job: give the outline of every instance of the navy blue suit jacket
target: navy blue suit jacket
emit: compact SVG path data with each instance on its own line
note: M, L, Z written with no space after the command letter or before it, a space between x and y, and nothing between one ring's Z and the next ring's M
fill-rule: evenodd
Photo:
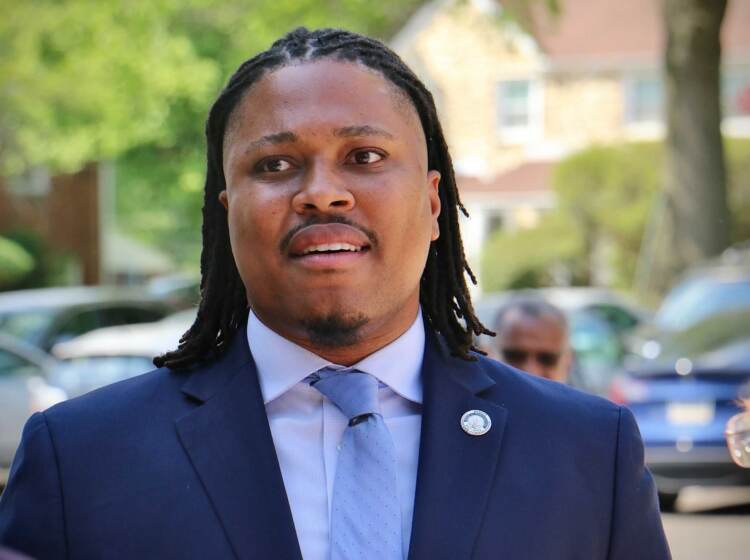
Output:
M0 543L43 560L50 559L297 559L301 557L255 369L245 336L238 334L225 355L210 365L182 374L164 368L93 392L35 415L28 421L0 506ZM643 463L642 445L634 419L626 409L555 383L535 378L483 357L471 363L449 356L435 337L428 337L423 367L424 409L410 559L504 559L659 560L670 558L659 515L654 484ZM458 423L464 411L480 408L492 417L492 428L485 436L468 436Z

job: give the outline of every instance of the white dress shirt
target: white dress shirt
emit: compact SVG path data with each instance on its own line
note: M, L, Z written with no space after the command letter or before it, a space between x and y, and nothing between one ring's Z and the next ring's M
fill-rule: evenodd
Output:
M307 560L327 560L329 556L329 535L331 502L337 462L338 446L349 421L329 400L303 380L312 373L326 366L336 365L282 337L264 325L251 310L249 314L247 333L250 349L256 365L270 427L303 558ZM401 337L351 367L375 376L381 383L379 394L382 414L394 440L398 470L398 486L402 515L404 559L408 554L414 504L420 439L422 400L422 382L420 376L425 340L425 333L420 310L413 324Z

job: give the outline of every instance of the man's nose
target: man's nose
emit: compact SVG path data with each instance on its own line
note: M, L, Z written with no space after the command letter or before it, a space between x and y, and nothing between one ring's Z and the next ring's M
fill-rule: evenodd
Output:
M299 191L295 194L292 202L294 210L298 213L302 214L314 212L346 211L354 207L355 203L354 196L341 172L337 171L333 166L325 163L317 163L312 166Z

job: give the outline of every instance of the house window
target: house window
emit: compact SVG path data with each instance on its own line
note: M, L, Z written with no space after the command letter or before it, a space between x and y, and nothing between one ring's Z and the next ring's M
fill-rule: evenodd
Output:
M531 83L527 80L514 80L514 81L501 82L499 90L499 105L500 127L505 129L512 128L527 128L530 124L530 97Z
M499 132L504 139L510 141L517 141L528 140L533 132L537 129L540 121L541 103L540 87L537 82L530 80L509 80L498 83L497 93L497 108Z
M487 236L490 237L498 231L502 230L504 226L504 217L502 213L490 213L487 220Z
M661 121L663 113L663 90L662 81L656 77L644 77L631 79L627 85L626 97L627 101L626 108L626 121L631 124L648 122Z
M724 74L722 81L722 91L723 111L725 117L750 117L750 70L743 72L736 71Z

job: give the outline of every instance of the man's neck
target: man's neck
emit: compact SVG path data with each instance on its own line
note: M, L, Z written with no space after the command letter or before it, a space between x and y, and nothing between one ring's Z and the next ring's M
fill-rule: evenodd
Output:
M307 336L302 328L297 332L284 327L289 325L278 325L273 321L267 321L265 317L256 312L255 313L259 320L267 327L286 339L332 363L344 366L350 366L359 362L375 352L391 343L405 333L415 321L419 310L418 305L412 313L399 313L397 318L379 324L371 319L360 328L355 341L350 344L337 347L328 347L314 342Z

